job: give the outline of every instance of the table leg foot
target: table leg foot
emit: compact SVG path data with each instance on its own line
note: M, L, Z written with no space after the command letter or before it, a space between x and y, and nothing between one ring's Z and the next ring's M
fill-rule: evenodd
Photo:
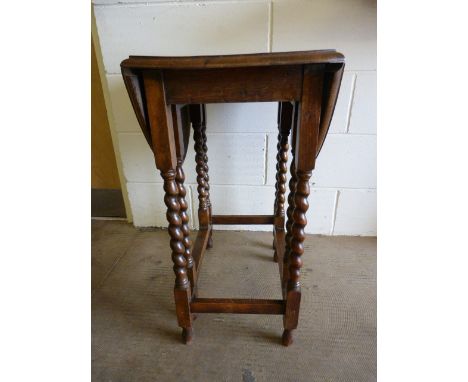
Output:
M193 336L193 329L191 328L183 328L182 331L182 337L184 344L189 344L192 342Z
M293 342L292 330L284 329L284 331L282 337L282 344L287 347L288 346L292 344Z

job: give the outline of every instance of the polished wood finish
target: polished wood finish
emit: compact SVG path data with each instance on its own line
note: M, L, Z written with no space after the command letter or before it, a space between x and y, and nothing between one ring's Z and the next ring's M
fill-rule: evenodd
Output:
M179 326L183 328L187 334L192 326L192 318L190 313L191 287L188 275L186 255L186 248L184 244L184 237L182 226L180 199L180 190L176 181L177 157L175 139L170 107L165 102L164 86L161 74L157 72L149 73L144 71L143 76L144 86L147 103L147 111L151 137L151 142L157 168L161 171L161 175L164 181L165 201L167 208L168 231L171 239L170 244L172 251L173 268L175 275L174 297L176 304L176 312ZM186 343L190 341L191 336L183 336Z
M274 223L274 215L212 215L212 224L229 225L264 225L262 224L270 225Z
M122 68L141 69L193 69L258 67L280 65L296 65L300 66L304 64L344 64L344 57L341 53L331 50L300 51L294 52L260 53L233 55L203 56L181 57L176 56L170 57L140 56L131 56L120 64Z
M186 104L185 106L180 105L171 105L171 112L173 124L176 147L177 156L178 160L184 161L187 153L190 133L191 129L190 124L191 123L190 116L189 108Z
M316 154L318 150L319 127L321 114L321 104L323 87L323 73L324 67L308 66L304 66L304 76L302 88L302 99L299 105L299 112L297 130L295 137L295 162L296 170L312 171L315 165Z
M184 185L185 177L183 169L183 163L187 152L189 125L188 107L182 107L179 105L171 105L171 111L174 134L177 162L175 179L178 190L178 200L180 208L179 213L181 221L181 230L183 234L183 239L182 241L185 248L184 255L186 262L187 272L192 292L195 280L194 271L194 262L191 253L191 243L189 235L189 229L188 204L185 198L186 194L186 190Z
M297 180L294 196L294 209L292 215L290 250L288 260L288 275L286 299L286 311L283 321L284 327L288 334L286 344L290 343L289 337L292 330L297 328L301 298L300 275L300 270L302 266L302 261L301 257L304 251L303 243L305 239L304 229L307 223L306 214L308 209L309 181L313 169L315 165L316 154L319 148L318 144L323 86L323 72L320 67L305 66L304 70L303 95L299 108L298 122L295 133L294 161Z
M278 136L277 151L276 180L275 189L276 189L274 210L275 210L275 217L284 217L284 209L286 189L287 166L289 146L289 136L293 119L293 105L289 102L283 102L279 104L278 130L279 130ZM279 229L284 229L284 219L280 219L276 227Z
M293 120L293 105L289 102L280 102L278 109L278 131L276 175L274 212L275 216L274 224L275 228L274 233L280 231L284 230L285 222L285 214L284 209L286 189L287 173L287 166L289 146L289 136ZM273 240L274 254L273 258L276 263L278 258L277 248Z
M191 326L190 311L188 305L190 298L190 282L188 276L187 265L187 261L184 255L185 251L185 247L183 243L182 221L180 215L180 205L178 199L179 191L175 179L175 171L171 170L161 173L164 180L164 189L166 193L165 199L165 203L168 209L166 214L169 224L168 229L171 239L172 258L174 265L173 269L176 277L175 281L174 292L176 303L176 310L180 327L186 328Z
M195 158L196 166L198 188L199 202L198 216L201 229L207 229L211 222L212 211L210 197L209 175L208 158L207 154L206 119L206 112L205 105L201 104L189 105L189 115L193 127L194 133L193 137L195 142L194 147L196 154ZM208 240L208 248L212 248L212 243L211 230Z
M182 168L182 160L178 160L176 171L176 181L178 189L178 200L180 208L179 214L181 221L181 230L183 234L183 239L182 241L185 249L184 254L187 264L187 270L190 282L192 289L194 284L193 267L194 262L191 253L191 245L189 229L189 219L187 211L189 207L185 198L186 194L184 183L185 179L185 175Z
M193 137L195 143L194 144L197 177L199 206L198 211L199 223L201 229L206 229L210 223L209 208L210 203L209 200L209 185L207 181L208 174L207 173L208 166L207 165L207 156L205 151L206 143L206 125L204 121L205 112L204 109L204 105L200 105L190 105L190 114L194 132Z
M194 260L195 265L195 269L198 271L200 269L203 258L211 232L211 226L207 229L203 229L199 230L198 234L195 241L192 251L192 255Z
M167 98L169 103L189 103L193 104L208 103L243 102L255 102L281 100L299 100L301 96L302 70L299 66L274 66L270 67L257 67L201 70L196 69L188 70L164 70L164 77L167 88Z
M174 293L178 320L184 342L189 343L193 337L193 321L197 313L283 314L283 331L282 342L286 347L293 342L293 330L297 328L301 297L300 273L304 248L306 217L308 208L309 182L316 159L325 139L332 117L343 73L344 57L334 50L321 51L255 54L251 55L189 57L152 57L132 56L121 64L123 77L140 126L154 154L156 165L164 179L165 201L175 277ZM252 101L279 101L278 122L277 166L273 215L213 215L210 194L206 130L207 126L205 102L247 102ZM273 226L274 236L273 244L281 282L282 300L221 298L199 298L197 291L198 278L206 249L212 246L212 224L267 224ZM199 233L191 246L183 168L191 126L193 130L197 178ZM289 135L291 139L292 161L290 171L288 206L285 213Z
M318 148L316 154L318 157L328 132L335 108L344 70L344 65L340 64L336 64L327 66L324 74L322 106L318 142Z
M167 103L164 88L162 73L158 71L145 71L143 74L144 87L149 126L150 130L151 144L155 158L156 166L160 171L165 171L176 168L177 163L176 152L175 139L170 107Z
M138 71L138 72L122 66L122 74L125 86L129 95L130 100L137 119L144 136L148 144L153 151L154 152L148 119L146 103L146 96L143 84L143 71Z
M283 280L283 274L285 266L285 257L286 245L285 231L283 230L277 229L277 227L273 227L274 238L275 258L274 260L278 263L278 267L281 280ZM282 286L282 292L283 298L285 295L285 290Z
M282 279L281 277L283 295L286 294L287 283L289 279L289 259L291 255L291 245L292 235L293 215L295 204L294 200L297 182L297 179L295 163L295 142L299 110L298 105L295 105L294 112L292 131L291 135L292 157L290 168L289 195L288 193L288 207L286 213L287 220L286 223L285 248L284 253L282 271Z
M195 298L190 305L192 313L230 313L253 314L275 314L282 315L285 311L285 305L283 300L250 299L238 299L216 298Z

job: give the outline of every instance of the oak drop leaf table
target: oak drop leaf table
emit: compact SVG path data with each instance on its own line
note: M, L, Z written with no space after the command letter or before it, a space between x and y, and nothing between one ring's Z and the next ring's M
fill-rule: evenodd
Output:
M170 57L131 56L121 63L122 75L141 129L154 154L156 164L164 181L165 201L175 277L174 293L178 323L181 328L184 343L192 341L192 324L196 313L234 313L283 315L284 332L281 341L286 346L292 343L292 331L297 328L301 295L300 277L309 193L309 181L316 159L324 142L332 117L341 82L344 66L344 56L334 50L216 56ZM272 215L251 215L237 216L212 214L208 169L205 103L257 102L274 101L279 102L276 187L274 210ZM197 293L197 280L205 250L213 246L212 235L213 224L268 224L273 226L274 260L278 262L283 298L279 300L222 298L198 298ZM198 215L200 228L193 246L190 241L183 167L191 128L193 128L199 204ZM287 164L290 134L292 158L287 211L285 217Z

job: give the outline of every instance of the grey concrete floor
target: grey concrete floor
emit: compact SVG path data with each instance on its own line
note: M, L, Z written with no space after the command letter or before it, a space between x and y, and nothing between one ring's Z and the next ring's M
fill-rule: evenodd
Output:
M307 236L302 271L302 297L299 326L294 333L294 344L287 348L281 345L282 317L265 315L200 314L194 324L194 339L191 345L182 344L176 320L172 289L174 279L167 230L141 231L126 223L115 221L92 221L92 381L240 381L244 382L265 381L376 381L376 238ZM277 265L272 260L272 234L264 232L214 231L214 248L206 252L199 281L199 297L232 297L281 298Z

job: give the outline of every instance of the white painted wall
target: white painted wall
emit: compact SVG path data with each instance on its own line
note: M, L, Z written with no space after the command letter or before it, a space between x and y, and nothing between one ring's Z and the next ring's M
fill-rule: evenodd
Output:
M226 54L335 48L346 56L346 68L332 126L313 173L307 232L312 233L342 235L376 235L376 5L374 0L334 0L184 1L94 0L93 8L102 55L111 124L118 141L117 149L121 162L135 226L166 226L161 179L155 167L151 152L139 128L121 78L119 63L129 55L181 55ZM276 155L276 121L277 105L272 103L207 105L208 137L211 195L214 214L271 214L273 208ZM185 166L193 228L197 228L197 196L193 144L191 140ZM264 226L241 226L232 229L271 229Z

